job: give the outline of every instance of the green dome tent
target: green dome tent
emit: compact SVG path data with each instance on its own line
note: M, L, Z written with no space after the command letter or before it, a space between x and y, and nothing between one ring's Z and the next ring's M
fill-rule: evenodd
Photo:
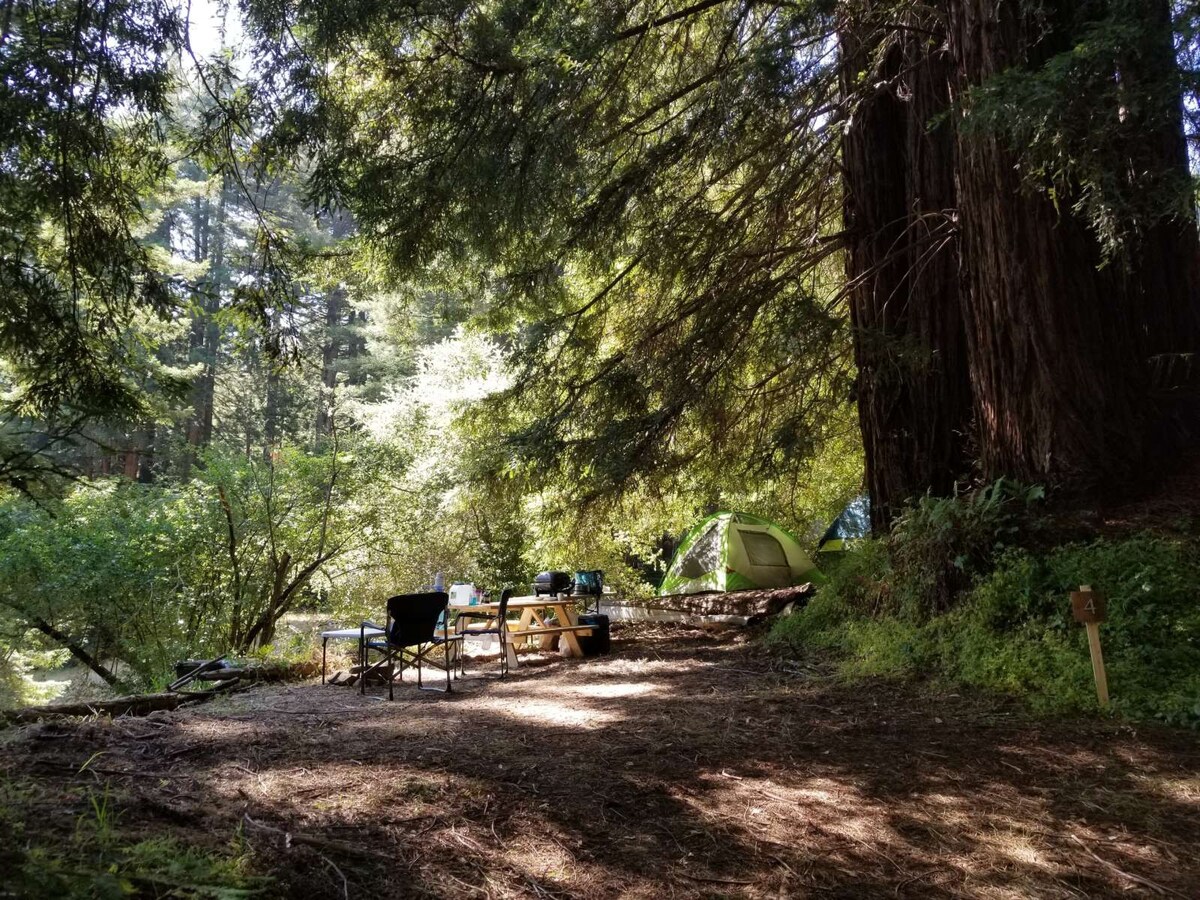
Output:
M818 575L814 566L793 536L776 523L746 513L719 512L703 520L686 534L668 569L660 590L660 596L784 587L799 584Z

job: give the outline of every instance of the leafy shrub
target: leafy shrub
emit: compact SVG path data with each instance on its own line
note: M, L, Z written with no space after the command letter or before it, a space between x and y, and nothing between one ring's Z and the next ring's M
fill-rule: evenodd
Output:
M924 496L895 520L888 544L892 564L904 589L897 597L905 606L905 613L916 615L946 611L977 576L988 570L994 557L1006 547L1030 538L1036 522L1030 513L1045 494L1041 486L1025 487L1007 479L1002 479L965 496L945 498Z
M892 593L893 575L885 541L867 540L860 542L854 550L840 555L835 566L824 567L826 583L801 613L781 619L768 637L768 642L782 650L799 653L810 646L847 650L839 625L849 620L863 620L893 612Z
M0 648L0 710L21 704L24 698L24 682L15 651L11 648Z
M42 648L55 646L46 635L49 631L64 635L100 660L120 659L125 680L147 685L185 643L201 648L213 641L213 620L206 613L214 593L203 547L218 540L199 514L203 506L195 492L112 483L80 486L54 505L35 506L17 497L0 505L0 579L7 587L0 601L0 625L11 645L27 651L39 647L29 639L38 634Z
M1094 710L1096 701L1085 631L1071 617L1068 592L1087 583L1108 597L1108 617L1102 628L1102 641L1114 711L1134 719L1156 718L1172 724L1200 725L1200 607L1195 598L1200 579L1200 543L1196 539L1140 533L1120 538L1105 538L1038 549L993 543L990 559L981 553L960 567L973 577L948 611L934 615L914 601L930 588L930 579L911 569L913 556L898 564L895 543L911 539L911 533L885 540L866 542L850 554L806 610L778 622L767 640L779 651L799 655L815 649L834 652L844 675L929 676L1024 696L1034 708L1043 711Z
M0 634L0 710L23 705L45 703L54 700L68 684L62 681L52 681L36 682L28 677L29 673L37 669L52 669L60 667L66 663L70 655L66 650L33 651L16 649L19 645L25 642L19 629L15 635Z
M406 508L386 486L403 468L404 459L389 450L361 441L341 450L318 455L284 447L269 460L211 453L194 480L146 485L113 478L79 483L62 497L37 505L11 492L0 499L0 650L69 647L77 658L123 688L145 689L165 681L175 659L248 651L274 642L276 623L316 585L324 588L346 568L371 566L373 549ZM0 702L14 702L12 671L0 652Z
M845 559L846 564L801 612L779 620L767 637L768 646L787 655L802 655L813 650L830 652L838 659L841 673L849 677L914 675L924 670L930 646L919 623L885 610L891 585L883 581L872 583L864 571L879 563L859 563L853 557L866 556L887 557L876 547L881 542L867 542ZM846 577L849 569L855 569L855 576Z
M1108 616L1100 631L1114 708L1134 718L1156 717L1172 723L1200 723L1200 607L1195 598L1200 579L1200 548L1194 540L1140 534L1129 537L1068 544L1040 554L1027 550L1007 552L988 576L980 580L957 613L940 623L943 669L964 681L1028 693L1042 705L1085 708L1095 704L1085 632L1070 616L1067 593L1085 582L1108 596Z

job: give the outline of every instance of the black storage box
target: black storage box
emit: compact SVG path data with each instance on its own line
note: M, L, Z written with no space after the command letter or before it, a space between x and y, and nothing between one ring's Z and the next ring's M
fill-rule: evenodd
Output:
M591 656L608 654L611 648L610 629L610 621L608 615L596 614L580 614L578 618L578 624L591 627L592 631L590 636L581 636L577 639L585 656Z
M572 579L569 573L560 571L548 571L539 573L534 580L533 589L535 595L570 593L572 586Z

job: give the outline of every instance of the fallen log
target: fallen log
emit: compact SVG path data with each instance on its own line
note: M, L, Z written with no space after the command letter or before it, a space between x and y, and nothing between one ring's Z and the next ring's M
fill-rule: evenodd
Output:
M258 670L253 668L218 668L200 674L196 676L199 681L225 681L237 679L245 677L250 678L256 678L258 675Z
M377 663L375 666L369 666L355 665L350 667L349 671L338 671L327 679L326 684L333 685L352 686L358 683L365 673L369 684L376 685L386 685L394 670L390 664L380 667Z
M756 589L732 592L708 592L686 595L666 595L642 601L621 601L605 598L604 605L609 615L616 621L660 618L665 621L689 621L688 617L716 619L738 624L745 624L779 614L791 603L793 609L802 608L813 594L812 584L799 586L773 589Z
M31 723L47 718L89 716L105 714L115 717L127 715L142 716L160 710L173 710L182 706L203 702L220 694L230 693L237 681L228 681L210 690L187 693L168 692L125 696L108 700L100 700L29 707L0 713L0 720L8 724Z
M226 656L224 654L214 659L203 662L198 665L168 685L167 691L175 691L189 683L193 680L202 676L218 666L225 660Z

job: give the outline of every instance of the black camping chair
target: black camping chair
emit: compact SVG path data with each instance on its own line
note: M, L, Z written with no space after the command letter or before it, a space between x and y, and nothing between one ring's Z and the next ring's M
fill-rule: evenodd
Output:
M451 692L451 676L453 665L451 645L458 645L458 654L460 661L462 636L449 634L446 618L449 595L442 591L393 596L387 600L387 620L382 638L362 640L363 654L363 667L361 675L361 689L364 694L369 673L385 666L393 667L388 678L389 700L394 700L395 663L399 664L399 676L402 681L406 651L415 660L418 672L418 688L424 690L442 690L438 688L424 688L422 681L422 662L429 662L446 673L446 693ZM438 647L442 648L443 664L439 665L430 656ZM382 655L372 666L367 666L370 650Z
M507 611L508 603L514 592L512 588L505 588L501 593L498 612L467 610L459 611L456 628L459 637L493 634L499 636L501 667L500 678L505 677L509 672L508 657L508 646ZM469 620L483 620L483 627L469 627ZM460 652L460 660L466 655ZM463 667L460 661L460 671Z

